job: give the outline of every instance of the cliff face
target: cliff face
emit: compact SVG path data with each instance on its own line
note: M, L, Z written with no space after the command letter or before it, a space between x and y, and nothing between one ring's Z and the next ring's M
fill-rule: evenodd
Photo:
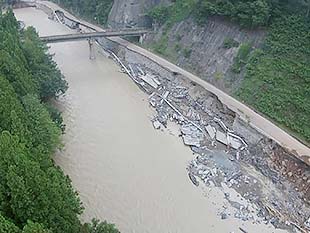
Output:
M171 2L168 0L115 0L108 19L108 24L114 28L129 27L141 27L150 26L151 22L149 18L145 14L148 10L157 5L161 4L165 4Z
M214 18L210 19L205 26L198 26L193 19L190 18L175 24L172 28L167 31L163 27L159 29L157 33L149 34L145 41L147 47L154 47L158 46L162 48L164 46L163 56L167 57L178 65L194 73L223 90L229 93L239 86L243 74L234 74L231 70L232 65L240 47L244 43L250 43L252 47L259 47L265 35L264 31L254 30L256 31L245 30L234 24L219 18ZM225 47L225 41L233 41L237 44L229 48Z
M144 41L144 46L151 48L178 65L196 74L226 92L231 93L239 86L243 76L242 71L239 75L230 71L232 65L242 43L249 43L254 47L258 47L262 41L265 35L264 31L257 30L253 31L242 29L238 26L225 20L218 18L209 19L207 23L203 26L198 26L193 19L189 18L180 22L174 24L169 30L164 26L156 28L156 32L148 35ZM138 27L151 26L151 20L144 14L158 4L169 4L170 0L115 0L111 11L109 15L109 25L115 28L128 27ZM234 41L238 44L229 48L224 46L226 40ZM157 47L160 51L156 51L153 47Z

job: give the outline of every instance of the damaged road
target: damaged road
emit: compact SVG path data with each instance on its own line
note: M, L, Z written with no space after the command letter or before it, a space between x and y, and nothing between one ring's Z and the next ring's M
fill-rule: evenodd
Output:
M151 121L156 130L165 129L170 121L180 126L179 134L185 145L190 146L196 157L186 166L191 182L196 186L202 185L209 188L217 187L221 189L230 205L234 207L233 211L225 206L218 214L222 219L231 218L237 218L258 223L272 224L276 227L288 230L292 232L308 232L310 228L310 173L308 165L298 160L291 154L282 148L278 144L264 136L238 117L235 113L221 103L216 96L178 74L174 73L164 75L142 64L130 63L123 58L119 58L115 53L109 51L112 57L141 89L149 95L150 106L155 109L156 113Z
M308 165L280 146L274 141L263 135L237 114L226 106L214 95L201 86L177 72L171 72L146 58L110 40L103 39L97 42L109 53L111 58L120 65L121 69L145 92L149 95L149 104L157 112L151 121L155 129L164 130L170 121L180 127L179 135L185 144L191 148L195 157L187 166L188 176L193 185L221 189L232 209L226 205L218 213L221 219L234 218L261 223L272 224L277 227L294 232L310 232L310 170ZM247 232L247 229L240 228L240 232Z

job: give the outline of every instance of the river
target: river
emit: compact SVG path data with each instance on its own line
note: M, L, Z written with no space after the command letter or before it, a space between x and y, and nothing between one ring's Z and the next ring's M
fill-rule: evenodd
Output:
M223 220L218 216L220 208L226 204L222 192L212 189L203 190L192 185L189 179L185 168L194 155L171 130L159 131L154 130L150 120L153 113L148 104L147 96L124 74L120 72L120 68L97 47L95 60L89 60L89 49L86 41L50 44L50 52L55 54L54 58L69 84L69 89L65 96L59 100L59 106L63 111L65 122L67 126L66 133L63 137L64 148L54 156L54 160L71 178L75 188L79 193L85 207L85 211L81 217L82 221L88 221L93 217L107 220L116 224L121 231L127 233L166 233L240 232L239 226L251 232L275 232L273 227L265 225L259 225L233 218ZM45 13L32 8L14 10L17 18L36 28L41 36L45 35L64 34L74 32L64 26L48 19Z

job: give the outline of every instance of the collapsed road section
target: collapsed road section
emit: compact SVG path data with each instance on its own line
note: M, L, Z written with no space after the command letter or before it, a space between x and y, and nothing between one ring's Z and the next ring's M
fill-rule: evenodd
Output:
M152 120L153 128L164 131L171 123L178 125L180 129L179 134L185 145L190 146L196 157L186 167L190 179L195 186L203 185L210 188L217 187L223 191L227 200L235 207L233 212L224 206L220 214L222 219L233 217L248 221L271 223L278 227L293 231L306 232L310 231L310 170L306 163L296 158L294 154L280 146L277 142L265 136L219 100L217 96L178 72L173 72L150 59L124 46L116 40L101 39L97 41L121 67L122 71L126 73L143 91L149 95L149 102L156 112Z
M179 135L182 139L185 145L190 146L196 156L187 167L190 179L195 186L202 185L209 187L218 187L222 189L226 197L235 208L235 212L227 212L225 207L220 214L222 218L233 217L239 218L245 221L253 221L273 224L277 227L304 232L310 230L310 171L308 165L299 160L272 140L264 136L246 122L239 118L237 114L221 103L216 96L180 74L171 72L143 56L107 39L103 39L98 42L121 67L124 72L145 92L149 95L149 104L155 109L156 113L151 121L155 129L164 130L171 123L179 125L180 131ZM231 189L235 190L245 202L236 201L230 193Z

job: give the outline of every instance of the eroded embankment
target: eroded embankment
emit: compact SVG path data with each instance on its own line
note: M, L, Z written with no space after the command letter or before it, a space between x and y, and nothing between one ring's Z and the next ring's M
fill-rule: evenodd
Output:
M206 186L232 187L246 199L255 204L259 217L263 218L265 222L270 222L279 227L307 229L310 212L309 202L310 198L310 174L308 166L299 160L272 140L264 136L244 121L234 112L221 103L216 96L178 73L173 73L144 56L110 40L100 40L102 46L118 55L127 67L129 74L142 90L150 94L150 104L155 108L157 113L152 120L155 128L166 127L168 121L175 122L180 125L181 133L185 144L190 146L197 156L188 167L189 175L195 185L202 182ZM241 206L237 204L238 211L233 216L246 220L256 220L249 206ZM226 216L225 209L222 217ZM228 193L226 198L230 198Z
M228 187L232 187L253 205L236 203L231 198L228 191L227 197L238 211L231 213L226 213L224 208L222 214L222 218L233 215L244 220L250 220L270 222L278 226L292 228L297 227L306 231L310 212L309 207L309 196L310 176L308 167L272 140L268 139L244 121L234 112L221 103L215 95L209 92L204 88L177 72L173 72L150 59L111 40L101 40L103 47L112 51L118 55L127 67L130 75L144 91L151 95L150 100L151 105L156 109L157 113L153 120L154 128L164 127L170 121L175 122L181 126L182 135L185 143L191 145L192 149L198 155L188 167L189 175L195 184L202 183L210 187L215 186L221 186L224 190ZM258 212L259 218L252 212Z

